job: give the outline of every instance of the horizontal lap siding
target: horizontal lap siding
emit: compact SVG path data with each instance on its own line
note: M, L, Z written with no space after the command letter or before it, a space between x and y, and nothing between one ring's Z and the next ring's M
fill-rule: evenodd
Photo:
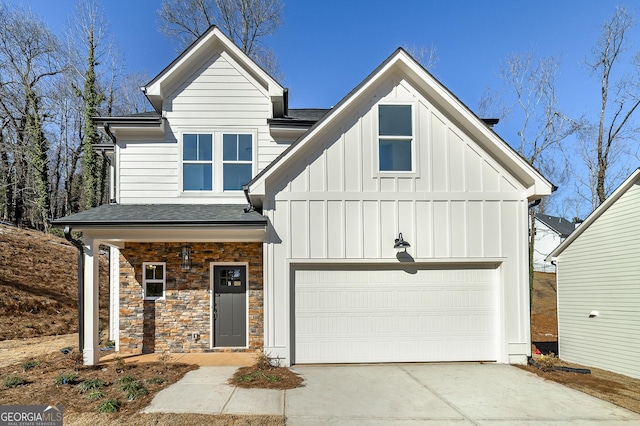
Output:
M167 96L165 102L166 134L157 141L122 140L120 153L118 189L121 203L203 203L237 201L241 203L246 202L241 192L234 194L215 194L192 197L181 195L180 132L232 131L251 131L257 134L256 174L263 169L289 145L275 143L268 132L267 119L271 118L272 105L268 94L260 84L242 70L238 64L224 52L206 61Z
M640 215L640 189L636 184L620 198L561 254L558 265L558 291L559 349L561 358L586 365L599 367L635 377L640 377L640 361L637 356L640 352L640 296ZM599 311L599 317L588 318L591 311Z

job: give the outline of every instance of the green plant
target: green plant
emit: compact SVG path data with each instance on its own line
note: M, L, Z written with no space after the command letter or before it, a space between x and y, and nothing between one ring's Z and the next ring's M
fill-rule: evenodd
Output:
M118 411L120 406L120 405L119 401L112 399L108 399L98 406L98 412L103 413L113 413Z
M120 388L125 394L128 400L134 400L138 397L144 395L148 393L147 389L142 382L135 381L130 383L122 384Z
M135 382L136 380L133 376L129 375L125 375L117 379L117 381L122 385L123 385Z
M29 361L25 361L22 365L22 369L25 371L27 371L33 368L41 365L41 362L36 360L27 360Z
M165 382L166 380L166 379L159 377L154 377L146 380L146 383L149 384L161 384Z
M13 388L27 383L25 379L23 377L15 375L9 375L11 376L6 376L3 380L3 386L6 388Z
M109 347L115 347L115 341L111 340L107 340L105 344L105 347L111 348Z
M99 379L94 379L92 380L86 380L78 384L78 387L81 392L85 392L91 390L95 390L105 385L105 382Z
M72 384L77 379L78 375L79 374L75 373L71 372L72 373L68 373L62 374L58 376L54 379L54 383L57 385L61 385Z
M93 389L87 396L87 398L92 401L95 401L104 398L105 395L104 392L98 389Z

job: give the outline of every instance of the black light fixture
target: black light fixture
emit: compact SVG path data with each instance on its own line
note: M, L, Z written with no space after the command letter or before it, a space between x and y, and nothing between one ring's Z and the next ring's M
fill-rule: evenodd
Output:
M181 262L181 266L183 270L190 270L191 268L191 247L185 245L185 246L182 247Z
M395 249L399 250L404 249L405 253L408 247L410 247L409 243L403 239L403 236L400 232L398 238L395 239L394 248Z

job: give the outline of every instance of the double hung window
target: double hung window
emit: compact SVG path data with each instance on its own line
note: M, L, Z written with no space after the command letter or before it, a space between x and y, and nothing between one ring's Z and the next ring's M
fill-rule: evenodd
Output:
M182 155L183 162L182 166L183 182L182 191L204 191L217 192L242 190L243 185L249 182L253 176L254 150L253 143L254 135L250 133L235 133L214 132L202 134L188 133L183 134Z
M379 105L378 110L378 136L379 146L378 155L380 172L409 172L413 171L413 153L414 149L413 144L413 126L412 105Z
M211 134L184 134L183 139L183 189L186 191L211 191L213 180L213 147Z
M143 283L144 299L154 300L155 299L164 298L166 278L166 265L164 262L152 263L145 262L143 265Z

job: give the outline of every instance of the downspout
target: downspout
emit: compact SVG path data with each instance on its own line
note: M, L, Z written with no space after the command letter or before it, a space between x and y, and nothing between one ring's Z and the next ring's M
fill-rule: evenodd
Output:
M244 208L244 212L247 213L251 211L257 211L254 205L253 205L249 196L249 189L248 185L243 185L243 191L245 196L248 203L247 207Z
M65 238L77 248L78 252L78 314L79 318L78 322L79 326L78 333L79 331L79 351L82 355L84 347L84 247L81 241L73 238L71 234L71 227L67 225L64 229Z
M116 153L115 152L115 148L117 144L117 140L115 135L110 129L110 125L107 121L103 125L105 132L112 141L114 145L114 152L113 150L114 160L112 165L111 163L112 169L112 182L113 198L109 199L110 204L116 204L117 200L116 196L117 192L116 183L117 179L116 178L116 164L115 157ZM103 155L104 157L104 152Z

